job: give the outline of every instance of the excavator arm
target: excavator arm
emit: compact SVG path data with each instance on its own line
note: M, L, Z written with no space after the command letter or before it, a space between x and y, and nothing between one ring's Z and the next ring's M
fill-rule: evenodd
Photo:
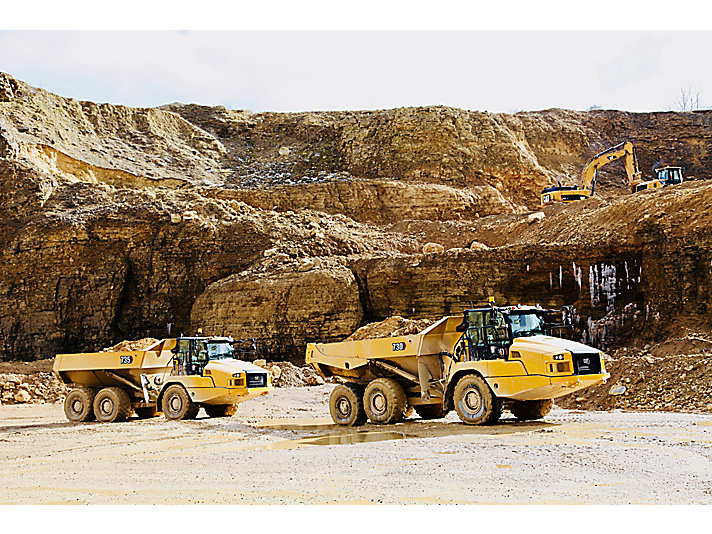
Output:
M594 191L597 170L605 165L622 157L625 157L625 166L630 186L640 179L641 173L639 170L634 148L631 142L627 141L604 151L593 157L584 168L582 172L580 184L580 189L585 190L589 190L592 195Z
M579 185L560 185L546 188L542 190L541 199L542 206L559 202L569 202L588 198L594 194L597 170L607 164L623 157L629 184L633 188L641 181L641 175L633 145L630 141L625 141L596 155L587 163L582 172Z

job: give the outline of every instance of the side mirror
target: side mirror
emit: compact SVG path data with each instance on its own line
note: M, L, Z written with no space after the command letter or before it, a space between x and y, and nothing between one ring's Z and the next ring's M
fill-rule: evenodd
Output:
M464 318L462 322L457 326L456 327L456 331L459 332L464 332L469 328L469 324L466 318Z

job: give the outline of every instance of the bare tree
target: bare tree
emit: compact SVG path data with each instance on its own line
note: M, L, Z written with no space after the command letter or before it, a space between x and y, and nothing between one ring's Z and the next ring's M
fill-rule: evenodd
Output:
M680 98L674 102L674 108L679 111L691 111L700 109L700 91L694 89L689 85L687 89L683 88L680 89Z

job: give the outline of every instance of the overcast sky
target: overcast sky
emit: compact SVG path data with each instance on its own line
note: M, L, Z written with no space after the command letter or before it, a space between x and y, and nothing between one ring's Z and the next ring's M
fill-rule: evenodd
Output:
M0 69L36 86L76 99L148 107L179 101L258 111L349 110L438 105L499 112L544 109L554 107L584 110L592 106L633 111L672 110L682 87L699 91L702 107L712 107L712 73L708 58L712 45L712 31L686 31L671 32L607 31L149 31L6 31L0 32Z

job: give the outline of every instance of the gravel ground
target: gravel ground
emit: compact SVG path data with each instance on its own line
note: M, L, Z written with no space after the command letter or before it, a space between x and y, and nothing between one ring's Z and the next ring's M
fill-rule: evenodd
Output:
M237 504L464 503L611 504L638 503L675 504L712 503L712 415L696 414L627 412L586 412L556 408L543 422L519 423L506 412L500 424L490 427L470 427L460 424L455 412L438 421L422 421L415 416L401 424L384 427L367 425L355 431L339 430L330 421L327 402L333 385L277 389L268 396L246 402L232 419L209 419L202 413L196 421L170 422L161 418L121 423L72 425L65 420L61 405L0 405L0 504L232 503Z

